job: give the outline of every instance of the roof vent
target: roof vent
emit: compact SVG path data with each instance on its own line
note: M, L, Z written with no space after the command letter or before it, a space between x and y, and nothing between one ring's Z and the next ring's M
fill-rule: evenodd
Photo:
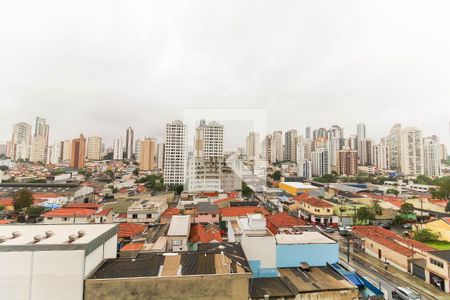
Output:
M42 236L40 235L35 235L33 239L34 239L34 243L37 243L42 240Z
M73 235L69 235L69 243L70 243L74 242L77 238L78 236L75 234L71 234Z
M16 238L22 235L21 234L19 231L15 231L13 232L12 233L12 238Z
M53 231L50 230L45 232L45 237L48 238L54 235Z
M82 237L86 234L84 230L79 230L78 233L78 237Z

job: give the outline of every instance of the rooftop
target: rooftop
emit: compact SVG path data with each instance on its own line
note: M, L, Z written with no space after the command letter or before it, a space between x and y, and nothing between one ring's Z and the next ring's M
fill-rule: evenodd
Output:
M91 278L94 279L117 278L146 277L190 276L191 275L216 274L230 274L235 273L242 274L249 273L250 269L246 266L241 264L234 256L226 253L222 254L218 247L216 251L200 252L166 253L140 253L133 259L126 258L108 259L95 271Z
M271 297L278 298L295 298L298 293L298 289L294 286L290 280L285 277L270 277L268 278L252 278L250 286L250 297L253 299L263 299L267 294Z
M4 225L0 226L0 236L4 242L0 242L0 251L13 251L19 249L35 249L42 248L46 250L51 250L52 248L65 249L70 245L70 248L77 248L76 246L86 245L94 241L101 236L106 234L108 238L114 236L117 232L118 226L115 224L81 224L59 225L45 225L41 224L23 225L16 224L12 225ZM70 242L68 236L72 236L74 240Z
M268 211L263 208L255 206L248 206L246 207L232 207L222 208L220 209L220 213L222 217L223 217L246 216L247 214L254 213L260 213L264 215L268 215L269 213Z
M325 236L318 232L312 231L305 231L299 234L276 234L275 237L278 244L286 245L293 244L336 244L337 242Z
M448 262L450 262L450 250L442 250L440 251L429 251L430 254L445 260Z
M308 184L307 184L300 182L280 182L280 184L283 184L288 186L293 187L297 189L309 189L313 190L318 189L318 187Z
M57 208L57 209L47 212L43 215L43 216L47 218L50 217L63 217L67 216L74 217L85 217L93 215L97 212L93 209L77 208Z
M120 238L131 238L136 235L140 233L144 232L147 227L147 226L142 224L128 223L119 223L119 227L118 236Z
M350 283L343 277L332 269L333 268L326 266L328 267L311 267L308 271L304 271L299 268L279 268L280 275L286 277L299 291L299 293L306 292L333 291L352 289L356 289L356 286Z
M189 235L190 223L190 216L188 215L177 215L172 217L167 235L170 236L187 236Z
M217 214L219 211L218 206L209 202L199 202L197 206L197 212L200 213L208 213Z

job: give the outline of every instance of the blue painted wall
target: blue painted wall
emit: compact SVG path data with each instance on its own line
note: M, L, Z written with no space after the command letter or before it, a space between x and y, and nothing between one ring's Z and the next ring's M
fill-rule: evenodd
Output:
M277 267L298 267L301 262L306 262L311 266L326 266L327 263L337 263L339 260L339 250L337 242L336 244L312 244L290 245L277 245Z
M261 263L261 261L257 260L249 260L249 265L252 271L252 276L253 278L272 277L278 277L279 275L278 270L275 268L262 268L260 267Z

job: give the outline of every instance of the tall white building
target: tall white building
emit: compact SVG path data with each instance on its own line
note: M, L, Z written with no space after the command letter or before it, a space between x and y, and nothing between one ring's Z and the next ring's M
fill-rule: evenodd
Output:
M316 150L311 153L312 159L312 172L313 176L323 176L323 175L331 173L331 170L329 160L329 154L328 149L324 148L317 148Z
M254 160L259 158L260 154L260 142L259 133L255 132L250 132L246 139L246 154L248 159L250 160Z
M126 135L125 154L125 158L129 160L133 158L134 154L134 132L132 128L130 127L128 127L126 131Z
M113 159L116 160L121 160L124 158L123 153L124 148L123 147L123 140L122 138L118 138L113 140Z
M338 151L342 150L344 145L344 139L343 137L335 136L331 136L328 141L329 145L328 147L329 151L331 170L336 170L337 164Z
M46 161L47 139L43 136L38 136L33 136L30 151L30 161L33 162L40 162L45 163Z
M87 138L87 159L92 160L101 160L102 150L102 138L99 136L92 136Z
M424 171L424 175L431 177L441 177L441 169L440 148L440 144L439 140L437 136L431 136L433 137L424 138L423 141Z
M311 179L312 177L312 162L309 160L303 159L305 160L298 161L297 165L298 167L298 176L308 179Z
M272 137L272 142L271 147L272 145L271 153L272 157L271 159L272 163L280 161L284 160L283 159L283 140L282 142L283 135L281 131L274 131Z
M375 167L380 170L383 170L388 169L387 152L387 148L386 144L383 139L379 144L372 145L372 152L371 157L372 161L371 164Z
M49 132L49 126L50 125L46 124L46 119L39 117L36 118L35 128L35 132L34 136L41 136L45 138L45 142L46 146L48 146Z
M205 120L201 120L199 126L195 129L194 152L195 157L211 158L212 157L223 157L223 125L213 121L207 124Z
M423 152L423 145L422 134L420 130L414 127L405 127L401 132L401 140L400 170L403 174L413 176L420 175L424 173Z
M390 169L399 170L400 170L401 162L401 152L402 154L401 145L401 137L402 129L401 124L395 124L391 129L389 134L387 138L388 156L388 165Z
M347 144L349 149L352 150L357 150L358 146L357 140L357 135L350 135L348 139L348 140Z
M49 147L49 156L48 154L49 160L46 162L52 164L54 164L55 165L59 163L61 159L61 143L56 143Z
M448 159L448 155L447 148L445 144L440 144L440 159L442 160L446 160Z
M365 165L363 166L370 165L372 162L372 140L367 138L363 138L365 139L358 139L358 161L359 165Z
M166 185L182 185L185 183L187 146L187 127L182 121L176 120L166 125L166 137L164 155L164 181Z
M185 183L184 190L190 192L213 192L221 190L221 170L224 163L223 158L210 158L194 157L193 155L188 158L186 175L186 179Z
M134 153L136 161L140 161L141 149L141 143L144 139L145 138L139 139L141 138L137 139L136 140L134 149Z
M365 139L366 137L366 127L364 123L359 123L357 126L357 139L360 140Z
M15 160L23 159L24 160L30 158L31 146L32 130L32 126L24 122L19 122L21 123L14 124L13 128L12 141L12 159Z

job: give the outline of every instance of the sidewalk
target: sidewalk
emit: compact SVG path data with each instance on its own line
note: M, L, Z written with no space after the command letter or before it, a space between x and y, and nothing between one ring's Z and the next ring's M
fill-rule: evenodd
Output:
M441 300L450 299L450 295L443 292L433 286L422 280L398 269L392 266L388 266L387 271L385 269L385 264L379 260L363 252L357 251L351 251L351 257L355 256L360 259L364 260L377 270L381 275L386 276L391 276L395 277L411 286L413 286L418 289L423 293L430 297Z

